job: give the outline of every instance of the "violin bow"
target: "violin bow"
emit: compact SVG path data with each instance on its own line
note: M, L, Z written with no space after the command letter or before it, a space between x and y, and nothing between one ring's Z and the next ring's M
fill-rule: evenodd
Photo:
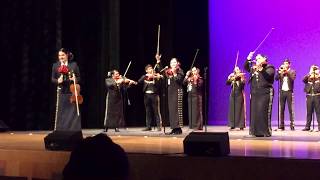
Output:
M235 64L234 68L238 66L237 65L239 54L239 49L237 52Z
M76 82L74 81L76 81L75 74L76 73L72 72L74 80L73 82L74 86L76 103L77 115L80 116L79 109L78 94L76 86Z
M191 65L190 70L191 70L194 64L198 54L199 50L200 49L196 49L196 51L195 55L193 59L193 61Z
M253 52L256 52L268 37L273 31L275 29L273 26L264 38L256 48Z
M160 40L160 25L158 25L158 29L157 38L157 47L156 54L159 55ZM154 69L155 70L157 66L157 64L155 64Z
M123 76L124 77L125 77L131 64L131 61L130 61Z

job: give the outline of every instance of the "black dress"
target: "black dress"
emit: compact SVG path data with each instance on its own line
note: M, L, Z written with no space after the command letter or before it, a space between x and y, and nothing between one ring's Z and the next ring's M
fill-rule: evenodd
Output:
M106 104L105 114L104 123L105 128L117 128L121 126L124 122L123 105L123 100L122 89L124 86L124 84L117 84L115 80L112 78L107 78L105 81L107 89Z
M267 136L265 137L271 136L272 132L271 125L271 121L272 105L274 93L273 85L274 79L275 71L274 67L268 64L263 67L262 71L254 72L250 66L250 61L247 60L245 64L245 68L250 74L250 80L249 82L251 86L251 101L250 108L251 106L250 119L250 129L249 131L250 135L259 136Z
M203 127L202 100L202 93L203 79L201 78L198 79L196 84L190 81L186 78L185 77L184 82L187 86L188 98L188 108L189 128L192 129L196 129L201 130Z
M245 100L244 89L245 83L244 79L243 82L240 78L233 81L230 79L227 80L227 85L231 85L231 92L229 98L229 103L228 122L228 126L232 128L236 128L236 127L240 128L244 128L245 126Z
M52 69L52 75L51 79L53 83L57 85L57 96L56 109L55 126L54 130L67 130L74 131L81 130L81 118L77 113L76 104L72 103L70 103L70 98L72 94L70 91L70 85L74 81L70 81L68 75L63 75L64 79L64 81L58 85L58 78L60 77L61 73L57 72L62 63L58 62L53 64ZM67 66L69 71L69 72L74 71L77 82L81 81L80 80L80 75L79 68L76 62L69 62Z
M184 126L183 125L183 85L184 75L183 71L180 67L177 71L177 72L176 76L171 76L167 77L168 93L168 108L170 124L171 129L176 130L174 129L179 129Z

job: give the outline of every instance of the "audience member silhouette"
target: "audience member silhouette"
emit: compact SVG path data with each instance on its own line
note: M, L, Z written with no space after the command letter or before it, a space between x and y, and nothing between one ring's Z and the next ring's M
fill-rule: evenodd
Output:
M125 152L119 145L114 143L107 135L103 134L99 134L92 137L88 137L83 140L71 153L69 161L63 170L63 174L64 180L85 179L95 180L100 179L112 179L119 180L128 179L129 175L129 164L127 156Z

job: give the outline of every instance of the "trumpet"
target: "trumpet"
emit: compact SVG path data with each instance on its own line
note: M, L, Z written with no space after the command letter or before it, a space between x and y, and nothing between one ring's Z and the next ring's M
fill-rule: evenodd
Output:
M282 65L279 67L279 71L280 70L282 71L286 69L284 65Z
M288 70L283 63L279 68L278 71L280 74L283 74L287 73L287 69Z

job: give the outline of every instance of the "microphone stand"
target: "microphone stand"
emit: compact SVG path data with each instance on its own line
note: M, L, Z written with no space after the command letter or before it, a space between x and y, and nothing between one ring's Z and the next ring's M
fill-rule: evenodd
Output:
M311 132L315 130L314 119L315 114L313 110L312 113L312 130L309 131ZM313 68L313 72L312 72L314 76L313 80L313 84L311 85L315 86L315 76L316 78L315 73L315 68Z
M204 80L204 120L205 132L207 132L207 118L208 120L207 113L207 73L208 67L205 67L204 70L204 76L203 74L204 78L203 76Z
M236 119L236 97L235 90L236 80L234 80L232 84L233 88L232 86L233 96L233 126L229 129L232 130L230 129L235 129L235 127L236 121L235 123Z
M250 112L249 116L250 120L249 122L250 122L249 134L250 134L250 130L252 126L251 127L252 123L252 84L250 84L250 94L249 92L250 98L250 107L249 105ZM253 72L252 65L252 61L251 59L249 63L250 73L250 80L249 78L250 83L252 83L252 79L254 74Z
M281 111L280 113L281 109L280 99L281 93L281 88L280 87L281 83L280 80L281 82L281 77L279 71L278 74L279 77L278 82L278 100L277 98L278 102L278 110L277 108L278 112L278 124L277 125L279 130L280 128L280 115Z
M54 129L55 131L57 127L58 113L59 109L60 93L61 89L58 84L57 89L56 100L56 104L55 119L54 125Z

